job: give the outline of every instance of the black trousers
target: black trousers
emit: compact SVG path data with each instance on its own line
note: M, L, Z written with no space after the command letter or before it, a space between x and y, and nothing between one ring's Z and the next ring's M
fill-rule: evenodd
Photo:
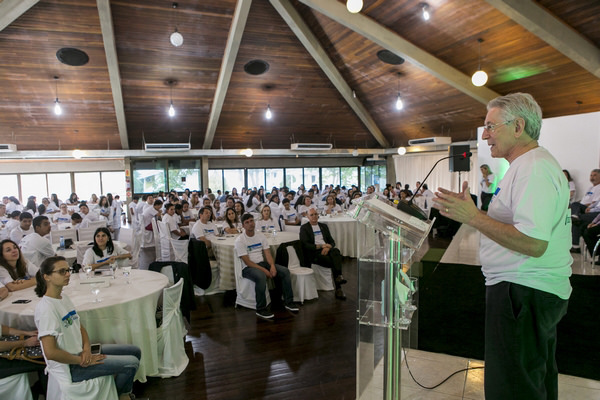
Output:
M597 241L598 241L598 235L600 235L600 225L597 225L591 228L586 228L583 232L583 237L590 255L591 256ZM597 253L597 256L600 252L600 249Z
M556 325L566 313L568 302L553 294L509 282L502 282L486 288L485 349L485 365L484 380L485 396L487 400L554 400L558 399L558 372L555 359L556 343Z
M332 248L326 256L322 255L320 250L317 250L313 263L317 264L324 267L329 268L332 270L333 277L336 289L342 287L336 282L336 278L342 274L342 257L340 251L336 248Z
M488 193L482 192L481 195L481 210L486 211L488 210L488 207L491 200L493 196L493 193Z

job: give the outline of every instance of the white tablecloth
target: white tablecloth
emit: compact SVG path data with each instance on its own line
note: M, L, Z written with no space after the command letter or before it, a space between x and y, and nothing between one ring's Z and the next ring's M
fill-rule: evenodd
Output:
M92 301L94 296L89 285L81 285L78 274L73 275L69 285L63 289L73 302L81 319L81 323L87 330L91 343L122 344L132 344L141 348L142 355L139 369L135 378L142 382L146 382L146 376L156 375L158 371L158 355L155 313L158 300L162 291L168 284L168 277L159 273L143 270L133 270L130 279L132 283L128 285L120 270L116 272L117 278L110 281L110 287L100 288L100 297L103 302L96 303ZM18 292L11 292L7 298L0 302L0 324L27 330L35 330L34 316L35 308L39 301L32 287ZM14 300L28 299L32 302L25 304L13 304Z
M355 258L358 257L357 240L361 231L364 237L364 227L362 230L358 222L350 217L343 215L339 216L329 217L324 216L319 218L319 222L327 224L331 234L338 248L343 256L351 257Z
M220 283L220 290L235 290L234 261L234 249L235 241L238 235L227 235L224 237L216 237L211 241L214 254L219 263ZM271 250L274 259L275 253L280 244L291 241L299 240L298 234L291 232L277 232L275 239L270 234L266 234Z

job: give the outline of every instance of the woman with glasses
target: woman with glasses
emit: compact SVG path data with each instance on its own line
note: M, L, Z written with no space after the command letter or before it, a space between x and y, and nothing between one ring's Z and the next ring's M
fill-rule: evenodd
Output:
M69 284L70 276L69 266L63 257L56 256L45 259L36 275L35 293L42 298L36 307L34 317L39 337L47 364L47 371L61 381L79 382L102 376L114 376L116 387L120 400L130 399L134 377L138 369L141 352L138 347L130 345L122 345L106 344L102 346L101 354L92 354L90 341L87 333L73 304L67 295L62 292L63 288Z
M116 262L121 267L127 266L128 260L132 258L131 254L117 245L114 244L111 238L110 231L105 227L100 227L95 231L94 238L94 244L92 248L87 249L84 255L82 265L91 265L92 269L94 270L101 267L107 267Z
M27 260L26 260L17 244L11 240L7 239L0 242L1 249L0 260L0 281L10 292L26 289L35 285L35 279L33 279L39 268Z
M67 204L64 203L60 205L60 207L59 212L55 213L52 218L55 223L58 224L68 223L69 225L71 222L71 217L72 213L69 212Z
M482 174L482 178L480 182L481 204L481 210L487 211L489 203L492 199L494 187L494 175L490 168L487 164L483 164L480 168Z

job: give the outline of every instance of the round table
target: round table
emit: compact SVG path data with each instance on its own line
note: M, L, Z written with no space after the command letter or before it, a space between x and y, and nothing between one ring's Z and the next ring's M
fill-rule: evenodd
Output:
M127 283L120 270L116 272L116 279L108 278L111 286L100 288L101 302L93 302L94 296L91 292L91 285L83 283L85 279L80 282L80 274L73 274L69 285L62 290L72 301L76 308L82 324L87 330L91 343L122 344L132 344L141 348L142 355L136 379L142 382L146 382L146 376L158 375L158 366L157 329L155 317L157 303L162 291L168 284L168 279L164 274L143 270L132 270L130 278L131 284ZM34 313L39 300L32 287L21 291L11 292L7 298L0 302L0 324L26 330L35 330ZM14 301L23 299L32 300L26 304L13 304Z
M211 240L212 248L216 258L219 263L220 283L219 290L235 290L234 259L234 250L235 240L240 235L228 235L221 237L213 237ZM275 238L270 234L266 234L267 239L274 259L275 259L275 253L280 244L292 241L299 240L298 234L293 232L277 232Z
M336 246L340 251L343 256L351 257L355 258L358 257L357 240L361 231L363 232L363 238L364 236L364 229L359 229L359 222L348 216L339 214L333 217L325 216L319 217L319 222L327 224L332 237L335 240Z

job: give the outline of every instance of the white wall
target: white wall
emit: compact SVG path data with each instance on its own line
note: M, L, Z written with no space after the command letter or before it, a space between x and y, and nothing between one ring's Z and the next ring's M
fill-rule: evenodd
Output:
M575 199L580 199L585 191L590 186L589 177L591 169L600 168L600 112L561 117L549 118L543 120L539 143L544 147L554 156L564 169L569 171L576 184L577 190ZM504 159L492 159L487 141L481 139L483 129L478 127L478 165L488 164L494 172L501 170L508 164ZM477 167L477 183L481 178L481 173Z
M0 173L4 174L25 173L41 173L64 172L82 172L105 171L125 171L124 159L112 159L110 160L59 160L53 161L43 160L4 160L0 162Z

